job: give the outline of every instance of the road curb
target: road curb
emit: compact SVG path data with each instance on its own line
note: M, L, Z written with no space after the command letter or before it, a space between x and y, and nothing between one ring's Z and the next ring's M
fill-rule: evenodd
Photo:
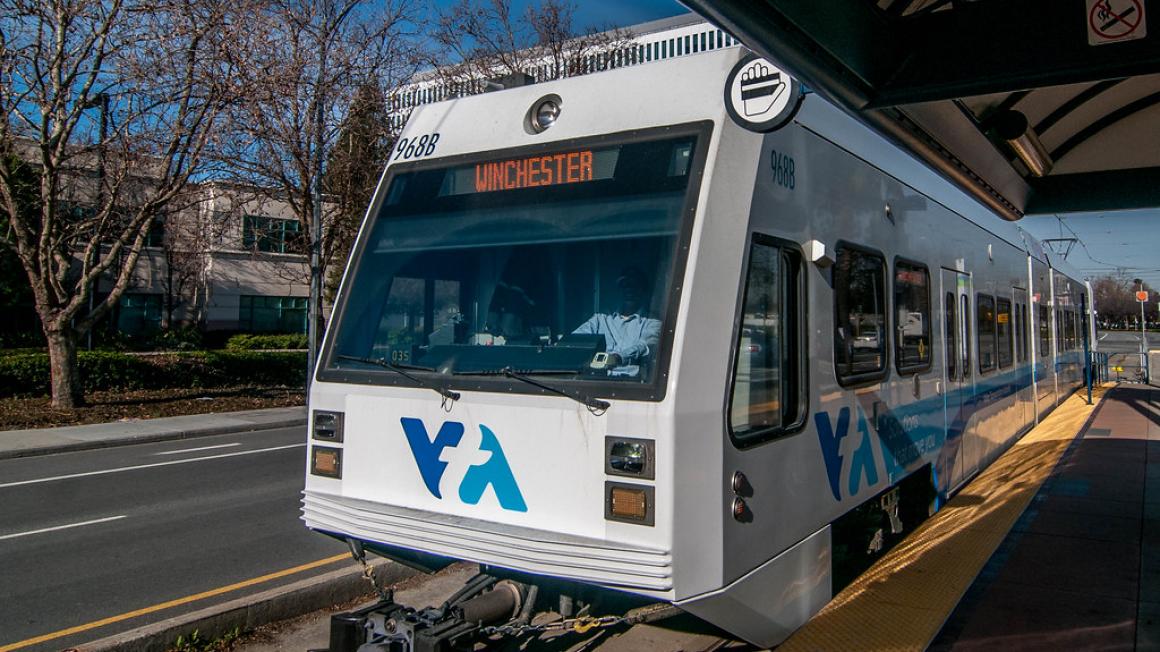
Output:
M262 430L305 426L308 420L305 416L296 418L260 423L251 423L199 428L178 429L164 432L132 434L110 439L100 439L13 450L0 450L0 460L40 456L59 453L83 451L146 443L153 443L227 434L251 432Z
M163 652L171 648L179 636L189 637L196 630L201 640L213 640L237 629L243 632L271 623L296 617L340 603L370 596L369 586L359 567L352 560L346 568L187 614L71 648L67 652ZM415 570L394 562L384 560L374 565L380 585L391 585L418 574Z

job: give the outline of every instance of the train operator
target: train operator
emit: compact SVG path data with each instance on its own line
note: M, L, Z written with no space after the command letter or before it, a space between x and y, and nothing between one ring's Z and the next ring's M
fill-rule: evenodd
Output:
M646 295L647 281L645 274L636 267L626 267L616 281L621 300L618 310L612 313L597 313L572 332L576 334L598 334L604 336L608 358L605 366L613 376L639 376L641 364L648 362L659 343L661 324L659 320L647 317L642 314Z

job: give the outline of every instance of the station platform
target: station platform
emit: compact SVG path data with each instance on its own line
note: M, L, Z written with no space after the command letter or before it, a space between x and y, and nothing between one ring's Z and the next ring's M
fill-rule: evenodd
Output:
M1109 385L1094 389L1092 406L1087 405L1085 391L1072 395L917 530L833 599L829 605L777 649L781 652L800 650L1141 650L1160 649L1160 390L1142 385Z

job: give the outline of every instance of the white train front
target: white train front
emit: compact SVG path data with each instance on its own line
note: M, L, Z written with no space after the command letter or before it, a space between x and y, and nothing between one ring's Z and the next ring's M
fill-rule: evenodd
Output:
M303 513L308 527L430 569L461 558L522 578L553 578L667 601L758 645L777 644L824 605L873 552L913 527L1083 381L1082 349L1090 330L1087 289L1029 238L906 154L814 94L804 94L765 64L734 48L424 106L415 111L378 188L344 280L310 396L312 424Z

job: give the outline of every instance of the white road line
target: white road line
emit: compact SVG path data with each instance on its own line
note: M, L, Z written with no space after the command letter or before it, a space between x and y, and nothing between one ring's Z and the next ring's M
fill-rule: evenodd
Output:
M108 522L126 518L127 515L116 516L93 520L64 525L5 535L0 535L0 540L4 540L56 531Z
M1111 333L1105 333L1099 337L1098 340L1098 341L1102 341Z
M193 448L183 449L179 450L158 452L153 454L155 456L168 455L172 455L193 452L208 450L227 448L241 446L241 442Z
M301 447L306 447L305 443L260 449L249 450L212 456L207 456L132 466L57 476L21 481L5 483L0 484L0 489L5 488L43 483L61 480L116 473L135 470L181 464L246 455L275 451Z

